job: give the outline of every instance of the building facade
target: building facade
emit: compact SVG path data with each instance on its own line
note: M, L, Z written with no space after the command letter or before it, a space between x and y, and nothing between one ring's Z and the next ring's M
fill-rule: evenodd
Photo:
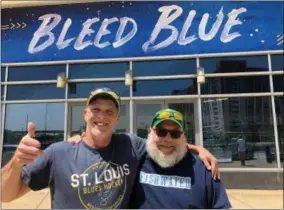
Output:
M92 89L103 87L113 88L122 98L121 116L115 132L129 132L145 138L154 113L159 109L169 107L179 110L185 114L188 141L205 147L218 158L224 180L229 187L278 188L283 176L284 142L284 112L283 19L283 2L127 2L105 2L95 3L66 4L34 7L6 8L2 10L1 40L2 44L1 85L1 113L2 165L9 160L22 136L26 134L27 123L32 120L36 125L36 136L44 145L63 140L85 129L82 113L87 96ZM246 141L246 166L241 166L238 154L238 141L240 137ZM64 80L64 86L57 87L58 79L62 75ZM126 84L126 75L132 75L132 84Z

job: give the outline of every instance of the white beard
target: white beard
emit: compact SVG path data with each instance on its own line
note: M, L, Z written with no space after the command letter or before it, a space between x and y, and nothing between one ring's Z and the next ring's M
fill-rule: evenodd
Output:
M180 144L176 145L174 151L169 154L166 155L158 149L157 145L153 141L150 134L149 134L147 139L146 142L146 148L149 155L157 164L163 168L168 168L173 166L182 160L186 153L187 145L186 139L184 138Z

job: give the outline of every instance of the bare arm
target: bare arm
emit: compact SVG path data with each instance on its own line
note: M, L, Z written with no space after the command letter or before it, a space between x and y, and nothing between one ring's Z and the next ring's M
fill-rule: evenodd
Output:
M28 134L22 138L16 150L14 155L7 165L2 168L1 171L2 177L1 184L2 202L9 202L14 200L20 197L30 191L29 187L24 183L21 177L22 167L26 164L32 163L36 158L42 154L42 151L38 148L40 148L40 142L32 138L35 133L35 127L33 123L29 123L28 128Z
M2 202L9 202L14 200L20 197L30 191L30 190L26 184L22 181L21 176L21 172L22 168L21 164L17 163L17 161L15 156L15 154L11 160L10 160L6 166L1 169L2 179L1 187L2 186L1 190L2 198Z

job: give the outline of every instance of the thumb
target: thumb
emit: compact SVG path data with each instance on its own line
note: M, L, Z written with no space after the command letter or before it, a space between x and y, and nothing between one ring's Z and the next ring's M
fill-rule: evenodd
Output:
M28 133L28 135L32 138L36 137L35 136L35 124L33 122L29 122L27 127Z
M205 167L209 170L211 170L211 166L208 160L206 158L203 160L204 162Z

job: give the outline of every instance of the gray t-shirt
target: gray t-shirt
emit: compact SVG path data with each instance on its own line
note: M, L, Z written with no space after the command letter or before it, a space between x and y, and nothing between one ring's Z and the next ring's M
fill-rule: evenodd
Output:
M121 134L113 134L110 145L102 149L95 149L90 147L83 141L77 144L65 142L55 143L45 150L44 154L33 163L24 167L22 171L22 178L27 185L33 190L40 190L44 188L50 187L51 195L52 208L57 209L62 208L69 209L74 208L78 209L93 208L127 208L127 206L139 163L139 161L145 152L145 140L136 136Z

